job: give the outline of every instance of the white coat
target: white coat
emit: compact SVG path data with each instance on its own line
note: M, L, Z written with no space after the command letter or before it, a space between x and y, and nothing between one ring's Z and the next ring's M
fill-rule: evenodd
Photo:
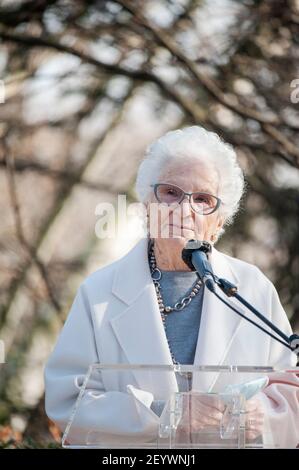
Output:
M63 431L66 427L89 365L93 363L120 364L173 364L159 310L147 260L147 239L143 238L123 257L91 274L83 281L78 290L67 319L45 369L46 413ZM117 435L120 443L122 435L135 436L136 444L147 433L156 434L159 418L150 408L152 400L166 400L172 391L177 391L177 384L173 372L161 373L158 380L152 380L146 372L136 370L127 372L125 383L121 385L114 374L103 373L88 382L76 418L78 425L76 441L82 440L86 428L95 429L111 437ZM291 369L296 365L296 358L293 353L232 311L205 288L201 321L194 361L194 365L219 365L272 366L278 369ZM215 274L237 284L239 293L288 335L292 334L289 322L273 285L257 267L222 253L213 247L211 255L211 264ZM282 380L272 383L261 394L272 426L273 442L281 446L295 447L299 441L299 381L295 374L291 374L287 384ZM226 374L212 373L194 374L193 389L204 391L219 391L228 379ZM235 300L229 299L219 292L240 311L258 322L260 321ZM229 374L229 380L240 381L236 374Z

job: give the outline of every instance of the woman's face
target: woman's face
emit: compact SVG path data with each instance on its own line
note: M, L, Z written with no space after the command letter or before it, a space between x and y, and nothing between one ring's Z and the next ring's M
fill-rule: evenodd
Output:
M201 240L213 241L212 236L216 234L223 225L223 221L220 217L218 210L208 215L203 215L193 210L187 197L179 204L173 204L169 205L158 203L154 193L152 193L149 203L147 205L147 210L149 217L149 230L151 238L181 238L186 241L193 238ZM187 192L202 192L218 196L219 177L216 169L211 164L193 163L190 161L172 165L164 170L156 183L166 183L175 185Z

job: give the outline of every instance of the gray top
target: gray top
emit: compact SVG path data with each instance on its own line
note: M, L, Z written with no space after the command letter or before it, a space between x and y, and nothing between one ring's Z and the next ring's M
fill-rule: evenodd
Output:
M204 290L201 286L200 290L192 300L189 305L180 311L174 311L165 315L166 336L172 352L177 362L190 365L194 363L195 354L200 324L203 299ZM161 270L162 276L160 282L163 301L165 306L169 305L173 307L175 303L190 293L194 284L198 279L196 272L190 271L167 271ZM154 400L150 408L160 417L165 405L165 401ZM187 378L181 378L178 373L176 376L180 392L190 390Z
M182 364L193 364L198 336L203 298L203 287L201 287L199 292L191 301L188 306L180 311L174 311L165 315L166 334L171 349L176 360ZM169 305L173 307L175 303L183 297L189 294L194 284L198 279L196 272L190 271L165 271L161 270L162 274L160 282L163 301L165 306Z

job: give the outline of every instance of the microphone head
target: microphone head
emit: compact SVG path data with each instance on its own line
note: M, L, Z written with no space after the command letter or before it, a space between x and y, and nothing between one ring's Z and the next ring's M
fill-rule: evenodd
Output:
M195 267L193 266L192 259L192 253L197 250L199 250L207 254L211 252L212 248L211 244L209 242L192 239L190 239L186 244L183 250L182 251L182 258L183 260L189 268L193 271L195 271Z

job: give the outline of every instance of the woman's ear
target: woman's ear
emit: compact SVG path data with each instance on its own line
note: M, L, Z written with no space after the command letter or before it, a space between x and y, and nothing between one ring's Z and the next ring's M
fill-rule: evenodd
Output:
M223 217L219 217L218 219L217 226L217 231L221 230L222 226L223 228L224 221Z

